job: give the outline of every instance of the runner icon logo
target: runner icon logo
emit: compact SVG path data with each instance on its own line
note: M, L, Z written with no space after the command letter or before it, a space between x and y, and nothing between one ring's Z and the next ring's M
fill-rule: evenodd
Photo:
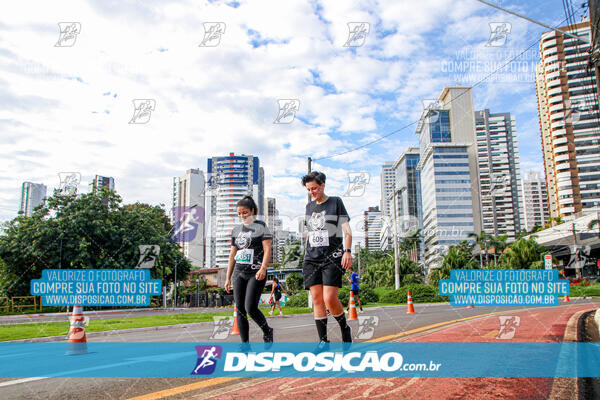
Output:
M195 346L198 356L198 358L195 369L191 372L191 375L209 375L214 373L217 363L217 359L220 359L222 355L222 350L221 346L208 346Z
M217 47L220 43L221 37L225 34L226 26L225 22L207 22L203 24L205 32L204 37L202 41L199 45L199 47Z
M72 47L75 43L78 35L81 31L81 23L77 22L62 22L58 23L60 31L59 38L54 47Z
M520 326L520 316L499 316L500 325L500 329L495 339L509 340L514 338L516 332L516 328Z
M299 110L300 102L298 99L279 99L278 101L279 109L277 117L273 123L276 124L288 124L294 121L296 114Z
M227 338L232 329L233 325L233 317L223 316L213 316L214 324L213 334L209 337L211 339L222 340Z
M370 23L366 22L347 22L349 33L348 38L343 47L361 47L365 42L367 36L370 32Z
M511 23L507 22L489 22L490 36L488 41L485 46L492 47L499 47L505 45L512 28Z
M367 340L372 338L374 334L376 326L378 326L379 318L378 316L359 316L358 326L359 325L355 338L356 339Z

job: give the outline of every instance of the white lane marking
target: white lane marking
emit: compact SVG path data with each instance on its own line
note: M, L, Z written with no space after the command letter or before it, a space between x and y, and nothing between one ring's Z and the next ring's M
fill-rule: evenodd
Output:
M281 327L277 327L277 329L289 329L301 327L314 326L314 324L305 324L303 325L287 326Z
M29 378L26 378L15 380L3 382L0 382L0 387L10 386L13 385L35 381L39 380L48 379L48 377L33 377Z

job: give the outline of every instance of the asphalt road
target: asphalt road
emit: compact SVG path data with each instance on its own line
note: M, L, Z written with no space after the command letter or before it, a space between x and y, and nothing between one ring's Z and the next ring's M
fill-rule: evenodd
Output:
M0 399L126 399L179 386L191 384L197 385L204 380L200 378L23 378L0 378ZM477 320L479 316L486 316L493 312L499 315L511 315L511 310L523 310L527 307L478 307L471 309L443 304L421 305L415 305L416 314L406 314L406 306L383 307L366 309L365 313L358 316L374 316L379 320L372 337L366 337L362 340L392 340L402 333L405 339L453 325L465 325ZM239 336L230 336L223 340L210 339L214 329L214 323L208 322L197 326L186 328L174 328L165 330L118 333L108 336L90 337L88 342L210 342L239 342ZM312 314L280 317L272 317L268 319L269 323L275 330L275 341L316 341L316 331ZM340 341L339 329L333 318L329 318L329 337L331 341ZM251 341L262 341L262 335L257 326L251 323ZM588 300L572 300L571 304L592 303L600 308L600 299ZM236 385L235 381L210 386L213 391L229 385ZM358 321L351 321L355 334L358 330ZM540 308L535 308L531 312L536 312Z

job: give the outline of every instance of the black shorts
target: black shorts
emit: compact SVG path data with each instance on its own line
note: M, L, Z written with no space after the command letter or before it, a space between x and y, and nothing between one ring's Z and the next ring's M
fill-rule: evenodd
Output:
M329 259L325 261L305 260L302 267L303 271L305 289L310 289L311 286L320 284L330 286L342 287L342 283L343 269L341 263L341 256L338 261L336 261Z
M275 294L274 299L275 297L275 301L279 301L281 298L282 297L281 294Z
M358 289L356 290L352 290L350 291L354 294L353 295L357 296L355 295L359 295L359 291Z

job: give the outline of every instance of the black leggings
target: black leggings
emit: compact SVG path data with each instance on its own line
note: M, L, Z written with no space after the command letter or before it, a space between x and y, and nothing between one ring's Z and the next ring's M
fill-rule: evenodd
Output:
M249 314L252 318L259 326L263 331L263 333L268 333L269 327L266 319L263 313L259 310L258 306L261 295L266 283L266 278L260 281L255 278L255 271L250 273L246 272L241 273L235 272L232 279L234 295L234 299L237 309L237 321L241 339L242 342L249 342L249 326L247 314Z

